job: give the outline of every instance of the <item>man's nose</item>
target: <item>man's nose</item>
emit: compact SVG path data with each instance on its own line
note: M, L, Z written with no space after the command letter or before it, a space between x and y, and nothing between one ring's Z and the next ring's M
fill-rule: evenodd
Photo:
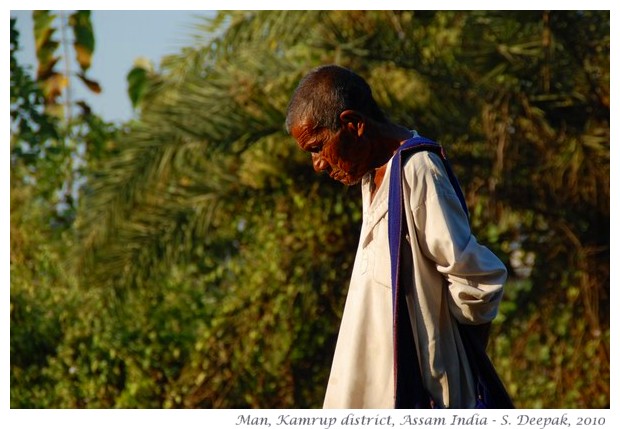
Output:
M329 167L328 163L325 160L319 153L312 153L312 161L314 169L317 172L321 172L325 170Z

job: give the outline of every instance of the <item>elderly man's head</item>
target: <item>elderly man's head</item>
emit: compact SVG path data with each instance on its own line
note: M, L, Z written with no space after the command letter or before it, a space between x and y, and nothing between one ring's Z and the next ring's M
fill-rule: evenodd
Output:
M332 178L348 185L358 183L364 175L377 166L376 143L371 136L371 124L386 123L386 118L373 98L370 88L363 78L349 70L338 66L331 65L320 67L312 71L302 79L293 95L287 112L286 125L288 132L295 138L301 149L312 154L313 165L316 171L327 171Z
M373 98L370 87L363 78L350 70L336 65L325 65L317 68L308 73L300 82L292 97L288 109L286 121L286 126L289 134L294 124L311 122L316 128L323 127L336 132L340 127L340 114L346 110L355 110L379 122L385 121L385 116Z

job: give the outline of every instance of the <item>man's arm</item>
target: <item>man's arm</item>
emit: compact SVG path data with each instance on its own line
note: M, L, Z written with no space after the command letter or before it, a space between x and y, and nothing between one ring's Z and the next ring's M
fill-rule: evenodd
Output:
M414 214L416 230L420 246L427 257L434 261L437 269L447 280L449 291L449 308L459 322L469 324L488 324L496 317L507 274L506 267L488 248L479 244L471 232L468 219L449 180L441 159L433 153L425 153L406 168L415 168L411 172L415 178L412 188L411 209Z

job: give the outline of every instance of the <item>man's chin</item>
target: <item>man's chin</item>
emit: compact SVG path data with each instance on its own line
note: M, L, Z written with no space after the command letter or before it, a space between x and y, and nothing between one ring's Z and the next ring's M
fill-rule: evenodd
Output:
M363 176L356 175L347 173L341 170L337 171L331 171L330 176L333 180L337 181L345 185L350 186L355 185L361 182Z
M350 186L356 185L360 183L361 182L361 178L360 178L344 177L346 178L338 179L337 180L345 185Z

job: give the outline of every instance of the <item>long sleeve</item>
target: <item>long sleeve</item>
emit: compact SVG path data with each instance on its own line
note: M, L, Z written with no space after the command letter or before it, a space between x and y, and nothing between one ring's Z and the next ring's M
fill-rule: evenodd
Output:
M468 219L450 183L441 160L437 155L429 152L417 154L405 168L405 177L409 176L411 195L409 201L415 224L417 238L423 254L436 264L436 270L444 276L448 284L448 302L450 311L459 322L470 324L483 324L491 321L496 317L507 273L504 264L486 247L478 243L471 232Z

